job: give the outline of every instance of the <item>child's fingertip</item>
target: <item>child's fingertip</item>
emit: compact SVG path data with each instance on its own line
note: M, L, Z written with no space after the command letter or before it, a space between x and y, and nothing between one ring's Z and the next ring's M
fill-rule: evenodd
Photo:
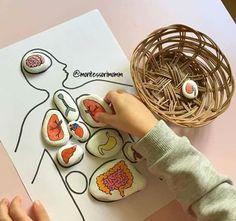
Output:
M100 121L101 120L101 116L102 114L103 113L99 112L95 114L94 117L95 120Z
M37 201L34 201L33 205L34 203L34 206L38 207L41 206L41 202L39 200L35 200Z
M0 203L7 205L9 205L9 200L7 198L3 198Z
M20 196L18 194L17 197L16 195L12 201L13 202L21 203L22 200Z

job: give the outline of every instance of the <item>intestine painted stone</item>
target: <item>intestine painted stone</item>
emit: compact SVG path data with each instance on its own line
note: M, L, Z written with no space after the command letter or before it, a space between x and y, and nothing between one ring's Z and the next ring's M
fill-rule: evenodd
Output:
M92 136L88 141L86 145L86 148L88 152L97 157L104 158L108 158L116 155L122 149L123 145L123 139L121 135L117 130L113 129L100 129L92 135Z
M129 142L125 143L125 144L123 148L123 152L125 156L130 162L135 163L142 161L144 159L142 155L141 155L137 152L135 150L133 146L134 146L134 143L130 142Z
M54 93L53 100L57 107L68 121L73 121L78 119L79 117L79 111L77 106L75 102L69 93L64 90L59 90Z
M82 116L84 121L89 125L93 127L102 127L106 125L104 124L99 122L93 117L99 112L103 112L112 113L112 111L108 104L101 98L95 95L91 95L87 96L83 96L79 101L79 104L78 104L80 112Z
M116 160L110 161L104 164L96 170L90 179L89 191L94 198L100 201L116 201L125 198L134 193L140 191L145 188L146 184L146 180L127 160L120 159Z
M83 149L79 146L75 144L71 145L67 145L62 147L58 150L57 156L58 162L59 162L61 166L65 167L69 167L78 163L82 160L83 154Z
M38 74L44 72L51 66L52 62L50 58L46 55L42 53L30 52L23 57L22 62L22 69L23 67L25 71L32 74Z
M73 122L69 122L68 127L68 129L70 133L75 139L80 141L81 142L85 142L89 139L90 133L89 135L89 131L87 127L84 123L76 121L71 121Z
M59 147L65 145L68 141L70 137L67 128L67 126L63 117L59 111L55 110L49 110L46 114L43 121L42 128L42 136L45 141L48 145L53 146Z

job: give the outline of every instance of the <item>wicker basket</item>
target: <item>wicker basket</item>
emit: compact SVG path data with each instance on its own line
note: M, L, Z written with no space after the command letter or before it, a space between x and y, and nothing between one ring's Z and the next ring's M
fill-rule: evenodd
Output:
M227 109L230 103L234 90L234 82L229 63L225 56L213 40L204 34L189 27L184 25L177 24L162 28L157 30L152 33L135 48L131 60L131 74L139 96L146 105L156 116L184 127L199 127L208 124ZM191 79L197 83L199 92L197 97L191 100L183 96L182 89L182 85L187 79Z

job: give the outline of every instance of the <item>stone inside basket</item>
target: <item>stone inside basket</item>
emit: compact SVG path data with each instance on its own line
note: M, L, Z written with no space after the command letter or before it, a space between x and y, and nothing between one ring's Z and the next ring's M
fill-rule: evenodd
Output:
M131 60L131 72L133 80L139 96L149 109L158 117L178 125L186 127L201 127L211 122L228 108L234 91L234 81L228 60L213 40L206 35L185 25L178 24L158 29L152 33L135 48ZM183 84L189 80L195 82L197 87L197 95L193 98L185 97Z

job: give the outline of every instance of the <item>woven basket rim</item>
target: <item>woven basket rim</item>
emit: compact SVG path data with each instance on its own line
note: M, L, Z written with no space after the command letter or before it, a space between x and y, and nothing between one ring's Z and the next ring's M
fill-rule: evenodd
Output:
M211 122L228 108L235 89L234 80L229 62L224 54L217 45L210 37L203 33L185 25L179 24L174 24L156 30L149 34L147 38L140 42L136 47L131 57L130 68L132 78L138 94L140 98L149 109L158 117L178 125L185 127L200 127L206 125ZM194 80L197 84L199 89L199 93L198 97L192 100L186 99L183 95L181 88L183 84L188 79Z

